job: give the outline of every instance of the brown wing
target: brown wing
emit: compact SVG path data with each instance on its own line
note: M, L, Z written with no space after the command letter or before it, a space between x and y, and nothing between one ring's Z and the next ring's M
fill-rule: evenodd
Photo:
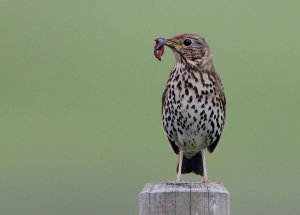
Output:
M211 153L214 151L219 141L220 137L220 134L215 141L207 147L207 150Z
M175 154L178 154L179 153L179 149L177 145L176 145L174 141L172 141L169 137L168 139L170 144Z
M212 74L215 76L216 80L216 86L217 92L219 95L220 104L223 109L224 113L224 119L222 129L223 130L225 124L226 112L226 99L225 95L224 88L222 85L221 80L219 76L213 68L213 70ZM208 150L211 154L214 151L220 139L221 133L217 136L217 137L215 141L207 147Z

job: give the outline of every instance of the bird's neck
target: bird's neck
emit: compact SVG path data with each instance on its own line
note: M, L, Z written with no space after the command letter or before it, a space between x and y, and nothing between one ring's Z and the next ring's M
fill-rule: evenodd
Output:
M205 57L198 61L191 61L186 59L185 61L179 60L181 61L176 61L174 68L178 70L189 70L191 69L195 71L196 70L201 71L205 71L209 72L210 71L214 71L214 67L213 65L212 58L210 57Z

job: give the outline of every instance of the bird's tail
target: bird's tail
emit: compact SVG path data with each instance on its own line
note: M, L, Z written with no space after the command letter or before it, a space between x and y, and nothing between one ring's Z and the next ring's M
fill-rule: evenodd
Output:
M190 159L188 159L184 156L183 155L182 168L181 173L184 174L192 172L198 175L204 176L203 175L203 169L202 156L201 152L199 152ZM177 166L176 170L178 173L178 163Z

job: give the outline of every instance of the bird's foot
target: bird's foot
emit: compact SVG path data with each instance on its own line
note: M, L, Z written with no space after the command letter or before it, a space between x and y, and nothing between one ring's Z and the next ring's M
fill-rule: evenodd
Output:
M202 183L209 183L209 182L208 178L204 178L201 182Z

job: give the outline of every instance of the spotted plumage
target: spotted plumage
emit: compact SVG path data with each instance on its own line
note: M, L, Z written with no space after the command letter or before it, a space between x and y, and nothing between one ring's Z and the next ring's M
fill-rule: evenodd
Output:
M216 72L211 59L209 48L206 42L201 36L193 34L182 34L168 39L159 38L157 41L154 54L161 57L160 49L163 53L163 46L165 45L171 48L174 53L176 58L176 62L171 72L165 89L162 98L162 118L164 131L166 132L168 139L175 153L179 155L179 160L177 168L178 173L177 180L180 180L180 174L192 172L204 176L204 182L208 181L206 170L204 149L213 152L217 145L224 127L225 117L225 107L226 103L224 91L220 78Z

